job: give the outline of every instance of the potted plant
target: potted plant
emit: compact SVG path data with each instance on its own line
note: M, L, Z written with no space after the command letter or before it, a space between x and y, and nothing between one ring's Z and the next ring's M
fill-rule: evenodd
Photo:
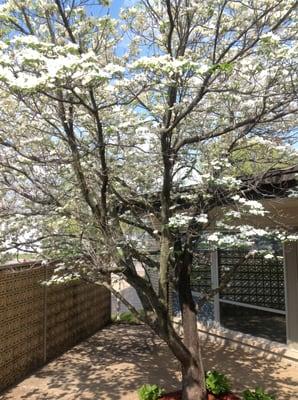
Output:
M249 390L245 390L243 393L243 400L275 400L275 398L274 396L267 393L262 389L261 388L257 388L253 391Z
M240 400L238 396L237 396L231 392L231 385L228 379L225 375L220 373L216 371L208 371L206 374L206 386L208 393L208 400Z
M216 371L210 371L206 373L206 384L208 400L240 400L240 398L231 392L231 385L228 379L225 375L220 373ZM182 396L182 391L180 390L175 392L165 393L164 389L162 389L156 385L147 385L142 386L138 391L139 397L140 400L181 400ZM271 400L271 398L257 398L248 398L244 400Z
M138 394L139 400L181 400L181 396L182 392L180 391L165 394L165 390L154 384L153 385L147 384L145 384L139 388L137 392L138 392Z
M164 392L164 389L163 389L156 385L144 384L138 390L138 395L140 400L156 400L160 399Z

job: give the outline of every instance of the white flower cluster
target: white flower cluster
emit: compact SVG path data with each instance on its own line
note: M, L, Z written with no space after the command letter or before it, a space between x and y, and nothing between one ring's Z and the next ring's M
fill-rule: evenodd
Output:
M298 186L297 188L293 188L288 191L287 196L287 197L292 198L298 198Z
M178 74L182 75L186 72L192 71L199 74L203 74L208 71L209 67L207 65L192 61L189 57L172 58L167 55L161 55L163 56L147 57L143 57L139 59L130 65L131 70L138 69L143 69L147 71L159 72L171 76Z
M240 211L230 210L232 211L228 211L225 213L225 217L229 218L233 218L237 219L241 218L241 213Z
M201 214L195 217L195 220L199 223L205 224L208 223L208 218L207 214L201 213Z
M208 223L208 218L207 214L202 213L196 216L192 216L185 214L181 213L173 216L169 219L169 223L168 226L172 228L178 228L185 227L193 220L201 224L205 224Z
M237 194L232 197L232 201L233 200L241 206L247 214L258 216L263 216L269 212L265 210L263 205L258 201L254 200L249 200L244 197L242 197Z
M71 272L73 273L55 274L54 274L47 280L42 282L43 285L48 286L71 283L80 279L80 274L76 272Z
M35 90L42 87L52 88L59 82L66 82L70 80L73 86L83 86L98 82L105 82L111 79L118 74L123 74L124 68L118 64L110 63L103 65L102 58L96 54L93 50L80 54L78 50L78 46L74 44L67 44L63 46L54 46L48 43L41 42L34 36L27 36L27 37L17 38L11 41L16 46L13 52L3 46L0 47L0 79L6 83L12 88L23 90Z
M171 217L170 217L168 225L171 228L175 228L184 227L188 225L189 223L193 218L194 217L184 214L180 213L182 214L177 214Z
M238 179L232 176L221 176L221 177L213 179L213 182L218 186L223 186L229 188L239 188L242 182Z
M63 263L59 263L54 270L54 274L50 276L50 278L43 282L42 283L43 285L48 286L71 283L71 282L76 281L80 279L80 274L75 269L75 267L70 267Z
M225 158L220 157L222 158L218 159L214 159L210 161L210 165L214 170L219 170L226 169L231 167L231 163ZM206 164L207 168L209 165L209 164Z
M217 231L211 233L206 236L206 243L213 248L253 248L257 238L269 237L268 238L272 237L272 231L268 229L264 229L256 228L250 225L234 226L230 225L226 225L222 223L220 226L221 230Z
M280 152L287 152L293 154L297 154L297 152L294 147L293 147L289 145L277 144L276 141L272 140L260 136L256 136L252 138L250 138L247 142L248 144L255 145L260 145L268 147L270 149Z

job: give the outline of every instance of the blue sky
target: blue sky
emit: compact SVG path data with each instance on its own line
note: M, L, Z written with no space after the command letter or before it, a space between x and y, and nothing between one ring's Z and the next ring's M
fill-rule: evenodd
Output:
M109 14L114 18L118 18L120 9L128 6L134 1L128 0L112 0L111 2L111 6L109 7L101 7L95 6L91 7L91 12L93 12L96 14L100 13L106 14L108 10L109 12Z
M115 0L110 3L112 3L110 8L110 12L112 17L117 18L119 14L119 10L127 5L127 1L123 0Z

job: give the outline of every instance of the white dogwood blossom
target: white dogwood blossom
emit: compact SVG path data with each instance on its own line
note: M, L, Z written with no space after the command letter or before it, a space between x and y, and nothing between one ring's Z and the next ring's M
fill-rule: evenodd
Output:
M163 331L161 320L170 328L169 288L173 283L188 301L183 290L189 283L193 257L201 241L208 248L240 248L250 256L260 240L289 240L295 237L271 223L271 230L265 223L271 218L264 200L295 193L295 177L286 183L274 170L283 170L298 163L295 142L297 131L297 40L295 21L296 0L262 0L247 2L212 0L174 2L163 0L134 1L114 19L115 9L108 10L108 0L99 2L72 0L6 0L0 4L0 210L1 217L0 250L7 257L26 252L39 258L62 260L51 282L65 283L81 277L90 282L102 283L110 289L110 272L124 278L136 288L142 299L146 320L159 334L162 330L176 355L184 348L171 329ZM136 260L147 270L158 271L158 294L150 287L149 277L137 275L134 265ZM205 397L198 388L198 374L193 383L197 400ZM193 323L191 340L196 337L196 327ZM183 369L201 364L194 360ZM192 304L187 304L187 312L194 312Z

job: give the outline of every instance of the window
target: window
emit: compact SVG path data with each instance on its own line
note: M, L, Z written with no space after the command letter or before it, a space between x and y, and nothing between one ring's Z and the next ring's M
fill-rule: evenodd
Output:
M226 250L217 252L217 261L211 268L211 251L198 251L196 266L193 269L192 284L194 297L198 298L212 286L215 287L222 282L224 275L236 265L240 264L228 285L214 301L207 304L199 314L199 319L203 321L217 319L220 324L226 328L284 343L286 342L286 323L285 300L284 273L283 257L279 255L272 258L266 258L260 255L251 258L241 265L245 252ZM279 248L276 253L280 254Z

